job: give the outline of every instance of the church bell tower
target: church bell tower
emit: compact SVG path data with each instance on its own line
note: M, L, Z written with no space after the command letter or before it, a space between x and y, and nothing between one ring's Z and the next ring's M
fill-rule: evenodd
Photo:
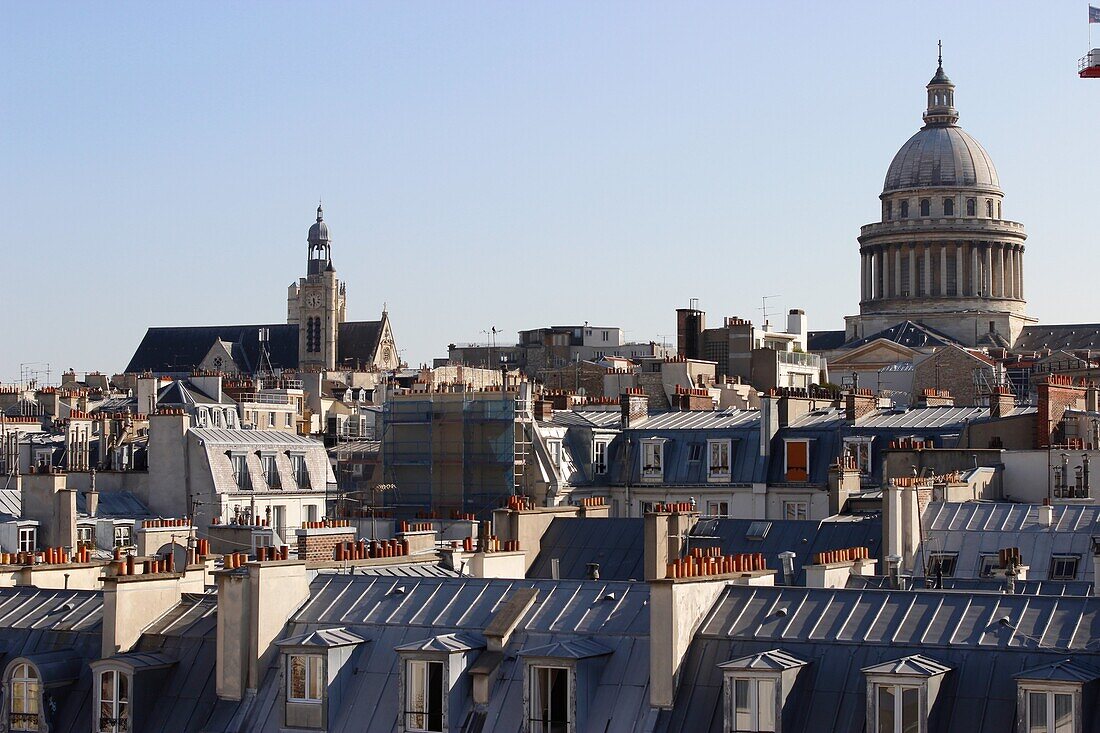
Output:
M307 238L308 248L307 275L290 286L288 297L288 323L298 325L298 368L309 371L335 368L337 361L339 324L345 320L345 290L336 275L331 256L331 242L327 225L323 218L323 211L319 204L315 223L310 227Z

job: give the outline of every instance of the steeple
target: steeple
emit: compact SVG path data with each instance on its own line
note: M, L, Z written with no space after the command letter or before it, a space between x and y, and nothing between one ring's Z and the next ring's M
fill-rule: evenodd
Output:
M938 65L935 74L927 86L927 108L923 116L927 127L938 127L951 126L958 122L959 115L954 106L954 85L944 71L942 64L942 42L938 42Z
M307 274L316 274L332 267L330 237L328 227L323 218L323 211L320 202L316 214L316 221L310 228L307 235L308 253Z

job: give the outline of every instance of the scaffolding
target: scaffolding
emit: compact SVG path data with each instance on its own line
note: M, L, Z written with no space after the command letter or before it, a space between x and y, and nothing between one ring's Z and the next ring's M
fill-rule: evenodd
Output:
M516 490L516 406L513 393L497 392L437 392L425 395L398 395L387 401L383 409L382 465L384 481L395 488L376 499L400 517L428 513L445 519L456 513L485 516Z

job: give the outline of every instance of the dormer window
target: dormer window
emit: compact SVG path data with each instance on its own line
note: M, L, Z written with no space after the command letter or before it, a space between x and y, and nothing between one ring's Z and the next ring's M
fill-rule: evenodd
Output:
M550 456L551 463L554 469L558 469L561 467L562 459L562 444L561 440L547 440L547 449Z
M804 482L808 480L809 456L809 440L786 440L785 445L785 479L789 482Z
M596 441L593 446L593 470L596 475L602 475L607 473L607 452L608 442L604 441Z
M1075 664L1066 658L1050 664L1027 670L1015 676L1018 685L1017 708L1018 731L1022 733L1076 733L1082 729L1082 723L1087 723L1083 711L1083 701L1084 685L1093 683L1097 678L1096 673Z
M132 525L126 524L116 524L113 529L113 546L119 548L128 548L133 546Z
M287 701L293 703L319 704L323 702L324 682L324 660L321 655L305 654L291 654L288 661L287 690Z
M9 731L36 731L40 730L39 719L42 691L40 678L34 666L25 662L15 664L10 674L8 689L10 708L8 712Z
M311 484L308 469L306 464L305 455L300 453L291 453L288 454L295 482L300 490L311 490Z
M556 733L574 730L575 722L571 689L571 669L563 667L531 666L529 670L529 733Z
M940 687L940 678L951 669L923 655L913 655L862 669L867 681L866 730L876 733L928 733L929 713Z
M641 477L643 481L658 482L664 479L663 461L664 441L659 439L651 439L642 442L641 467Z
M130 729L130 677L121 671L111 669L100 672L98 676L99 682L96 692L98 703L97 733L127 733Z
M718 665L723 672L724 684L724 732L729 733L778 733L782 730L783 714L786 698L793 686L799 671L808 663L781 650L777 649L744 657Z
M443 732L445 687L444 672L444 665L442 661L410 660L405 661L405 705L404 710L405 730L410 732Z
M261 467L265 482L270 489L281 489L281 483L277 466L275 453L271 452L261 452L259 455Z
M231 453L229 457L231 462L234 481L238 488L242 490L248 490L252 489L252 485L247 463L247 455L243 453Z
M729 481L731 474L730 462L731 440L709 440L708 445L708 481Z

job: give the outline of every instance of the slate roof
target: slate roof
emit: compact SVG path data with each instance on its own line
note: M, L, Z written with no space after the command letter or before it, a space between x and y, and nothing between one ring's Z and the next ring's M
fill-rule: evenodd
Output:
M918 559L932 552L958 552L954 576L958 578L978 578L982 554L996 555L1001 548L1018 547L1024 564L1029 566L1028 580L1048 580L1053 553L1079 556L1076 580L1094 582L1091 555L1091 536L1100 536L1100 507L1093 505L1057 505L1053 507L1053 522L1049 528L1041 526L1038 521L1039 506L1001 502L973 502L957 503L935 502L928 505L922 516L924 541L917 554ZM923 575L923 568L914 568L915 574Z
M1062 349L1070 351L1083 350L1100 350L1100 323L1084 324L1036 325L1024 327L1013 346L1014 351L1024 352Z
M1063 598L986 594L728 586L702 623L683 664L673 710L661 712L656 731L722 731L722 662L777 649L810 663L801 669L784 709L783 730L845 733L864 730L866 679L861 670L920 655L947 669L929 723L929 730L945 733L1001 733L1015 729L1017 674L1071 657L1081 668L1092 669L1100 662L1100 597ZM1086 733L1100 732L1100 717L1094 717L1085 724Z
M884 339L911 348L927 348L957 343L953 338L935 329L920 323L911 321L904 321L872 334L843 344L843 348L848 349L856 348L880 339Z
M259 329L269 329L268 353L273 369L295 369L298 365L298 324L259 324L255 325L165 327L154 327L148 329L126 368L126 373L139 373L147 371L159 374L188 373L199 365L217 339L231 343L234 359L243 359L244 363L238 363L239 368L246 372L256 371L260 365ZM367 364L374 360L383 323L379 321L346 322L339 325L337 361L354 360Z
M586 579L588 563L598 563L601 580L609 581L644 580L644 520L640 518L595 518L555 517L541 538L540 551L526 574L528 578L550 579L552 575L552 559L559 559L559 578L579 580Z
M151 511L136 495L128 491L113 491L109 492L99 492L99 496L96 514L96 518L130 518L151 516ZM85 492L77 492L76 500L78 513L87 517L87 500Z
M857 547L868 547L871 557L879 559L881 568L882 521L879 515L860 517L846 517L835 520L762 520L721 518L717 519L701 519L690 529L690 547L721 547L724 554L763 553L768 568L781 569L779 554L788 551L796 552L794 586L806 583L804 565L810 563L815 553ZM749 529L756 522L766 523L767 531L762 539L750 539ZM777 584L783 582L781 573L776 579Z
M580 721L576 729L624 733L644 727L649 710L648 585L623 583L455 578L399 579L341 575L320 575L311 582L311 598L293 615L283 636L295 636L320 628L342 627L371 641L356 647L348 663L357 672L349 676L343 704L329 729L330 733L395 730L399 710L397 648L445 634L479 634L518 588L535 588L537 599L522 616L506 647L488 707L477 711L468 700L464 709L449 710L452 729L518 733L525 729L523 663L516 653L549 645L565 651L591 647L592 640L607 648L593 696L588 699L588 720ZM276 664L269 668L240 731L280 731L282 707L276 703L284 682ZM391 592L397 584L405 589L401 594ZM605 599L612 590L614 599Z
M844 330L832 330L830 331L809 331L807 335L807 350L811 352L834 350L843 347L846 335Z

